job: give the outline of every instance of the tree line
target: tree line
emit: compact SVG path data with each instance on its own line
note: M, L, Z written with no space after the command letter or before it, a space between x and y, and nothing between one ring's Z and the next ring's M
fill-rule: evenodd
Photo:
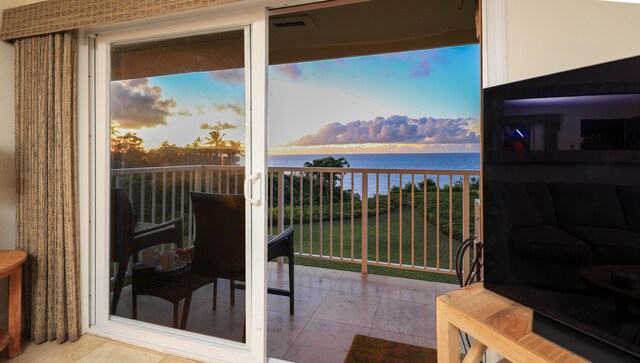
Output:
M240 159L245 153L245 147L242 142L235 140L225 140L226 135L218 130L212 130L204 140L198 136L191 144L180 146L164 141L159 147L148 149L144 148L143 139L133 132L122 134L116 129L111 127L111 169L170 166L189 165L237 165Z

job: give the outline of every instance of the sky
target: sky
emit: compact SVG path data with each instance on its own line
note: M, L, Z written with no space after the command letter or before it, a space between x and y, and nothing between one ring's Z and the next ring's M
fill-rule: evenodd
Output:
M143 139L145 148L153 148L158 146L164 141L181 146L192 143L198 137L204 139L213 128L226 135L224 139L244 142L245 137L244 98L244 75L241 69L226 71L189 73L113 82L111 86L111 110L112 126L116 127L120 133L134 132Z
M273 66L269 69L268 140L270 154L289 154L445 152L479 152L480 80L479 45L454 47ZM144 147L156 147L164 140L181 146L192 142L198 137L204 138L214 128L225 134L225 139L244 141L244 75L242 70L191 73L116 82L112 82L112 123L121 133L134 132L144 139Z

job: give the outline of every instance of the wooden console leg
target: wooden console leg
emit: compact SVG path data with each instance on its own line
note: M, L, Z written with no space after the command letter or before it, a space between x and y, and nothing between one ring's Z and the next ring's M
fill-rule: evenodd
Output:
M436 322L437 344L437 357L439 363L460 362L460 354L459 329L453 325L449 323L446 317L446 307L442 304L440 300L436 300Z
M9 339L8 346L9 359L21 354L21 309L22 277L22 266L19 266L13 270L9 276L9 303L8 326Z

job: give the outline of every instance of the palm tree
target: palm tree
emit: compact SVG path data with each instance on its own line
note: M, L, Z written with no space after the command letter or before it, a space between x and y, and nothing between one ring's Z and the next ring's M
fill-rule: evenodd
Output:
M218 130L213 130L209 132L209 136L205 137L205 144L208 148L213 150L213 154L214 164L218 165L222 164L219 154L219 149L226 148L226 142L224 139L225 134L222 133Z
M316 159L311 162L305 162L303 166L305 167L322 168L339 168L350 167L350 165L346 158L342 157L337 158L337 159L331 156L328 156L320 159ZM338 181L342 180L339 173L333 173L333 180L330 182L328 178L323 178L323 192L328 198L330 188L337 188ZM319 185L320 174L324 173L315 173L314 176L314 185ZM334 199L339 201L339 193L334 192Z
M245 148L244 144L240 141L232 140L226 142L226 146L230 149L234 150L237 154L244 155L245 153Z
M337 168L350 167L350 165L346 158L340 157L337 159L331 156L319 159L315 159L311 162L305 162L303 166L306 167L330 167Z
M226 142L225 143L224 137L227 135L222 133L218 130L213 130L209 132L209 136L205 137L205 145L209 145L215 148L216 147L224 146Z
M245 155L245 148L244 144L240 141L234 140L230 140L226 142L226 146L231 154L231 160L232 164L237 164L238 160L239 160L238 155Z

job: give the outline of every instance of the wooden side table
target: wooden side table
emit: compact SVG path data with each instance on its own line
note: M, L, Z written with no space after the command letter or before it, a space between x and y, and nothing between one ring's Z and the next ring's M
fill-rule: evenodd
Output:
M532 332L532 310L483 288L482 283L476 283L459 290L453 291L436 299L437 338L437 347L438 363L460 362L460 339L459 330L464 331L474 338L474 342L463 362L479 362L488 347L509 360L515 362L557 362L586 363L584 359L565 349L537 335Z
M8 345L8 349L9 359L21 354L21 306L22 284L22 264L27 260L27 255L24 251L6 250L0 250L0 278L9 277L9 283L8 325L8 332L0 333L0 352Z

